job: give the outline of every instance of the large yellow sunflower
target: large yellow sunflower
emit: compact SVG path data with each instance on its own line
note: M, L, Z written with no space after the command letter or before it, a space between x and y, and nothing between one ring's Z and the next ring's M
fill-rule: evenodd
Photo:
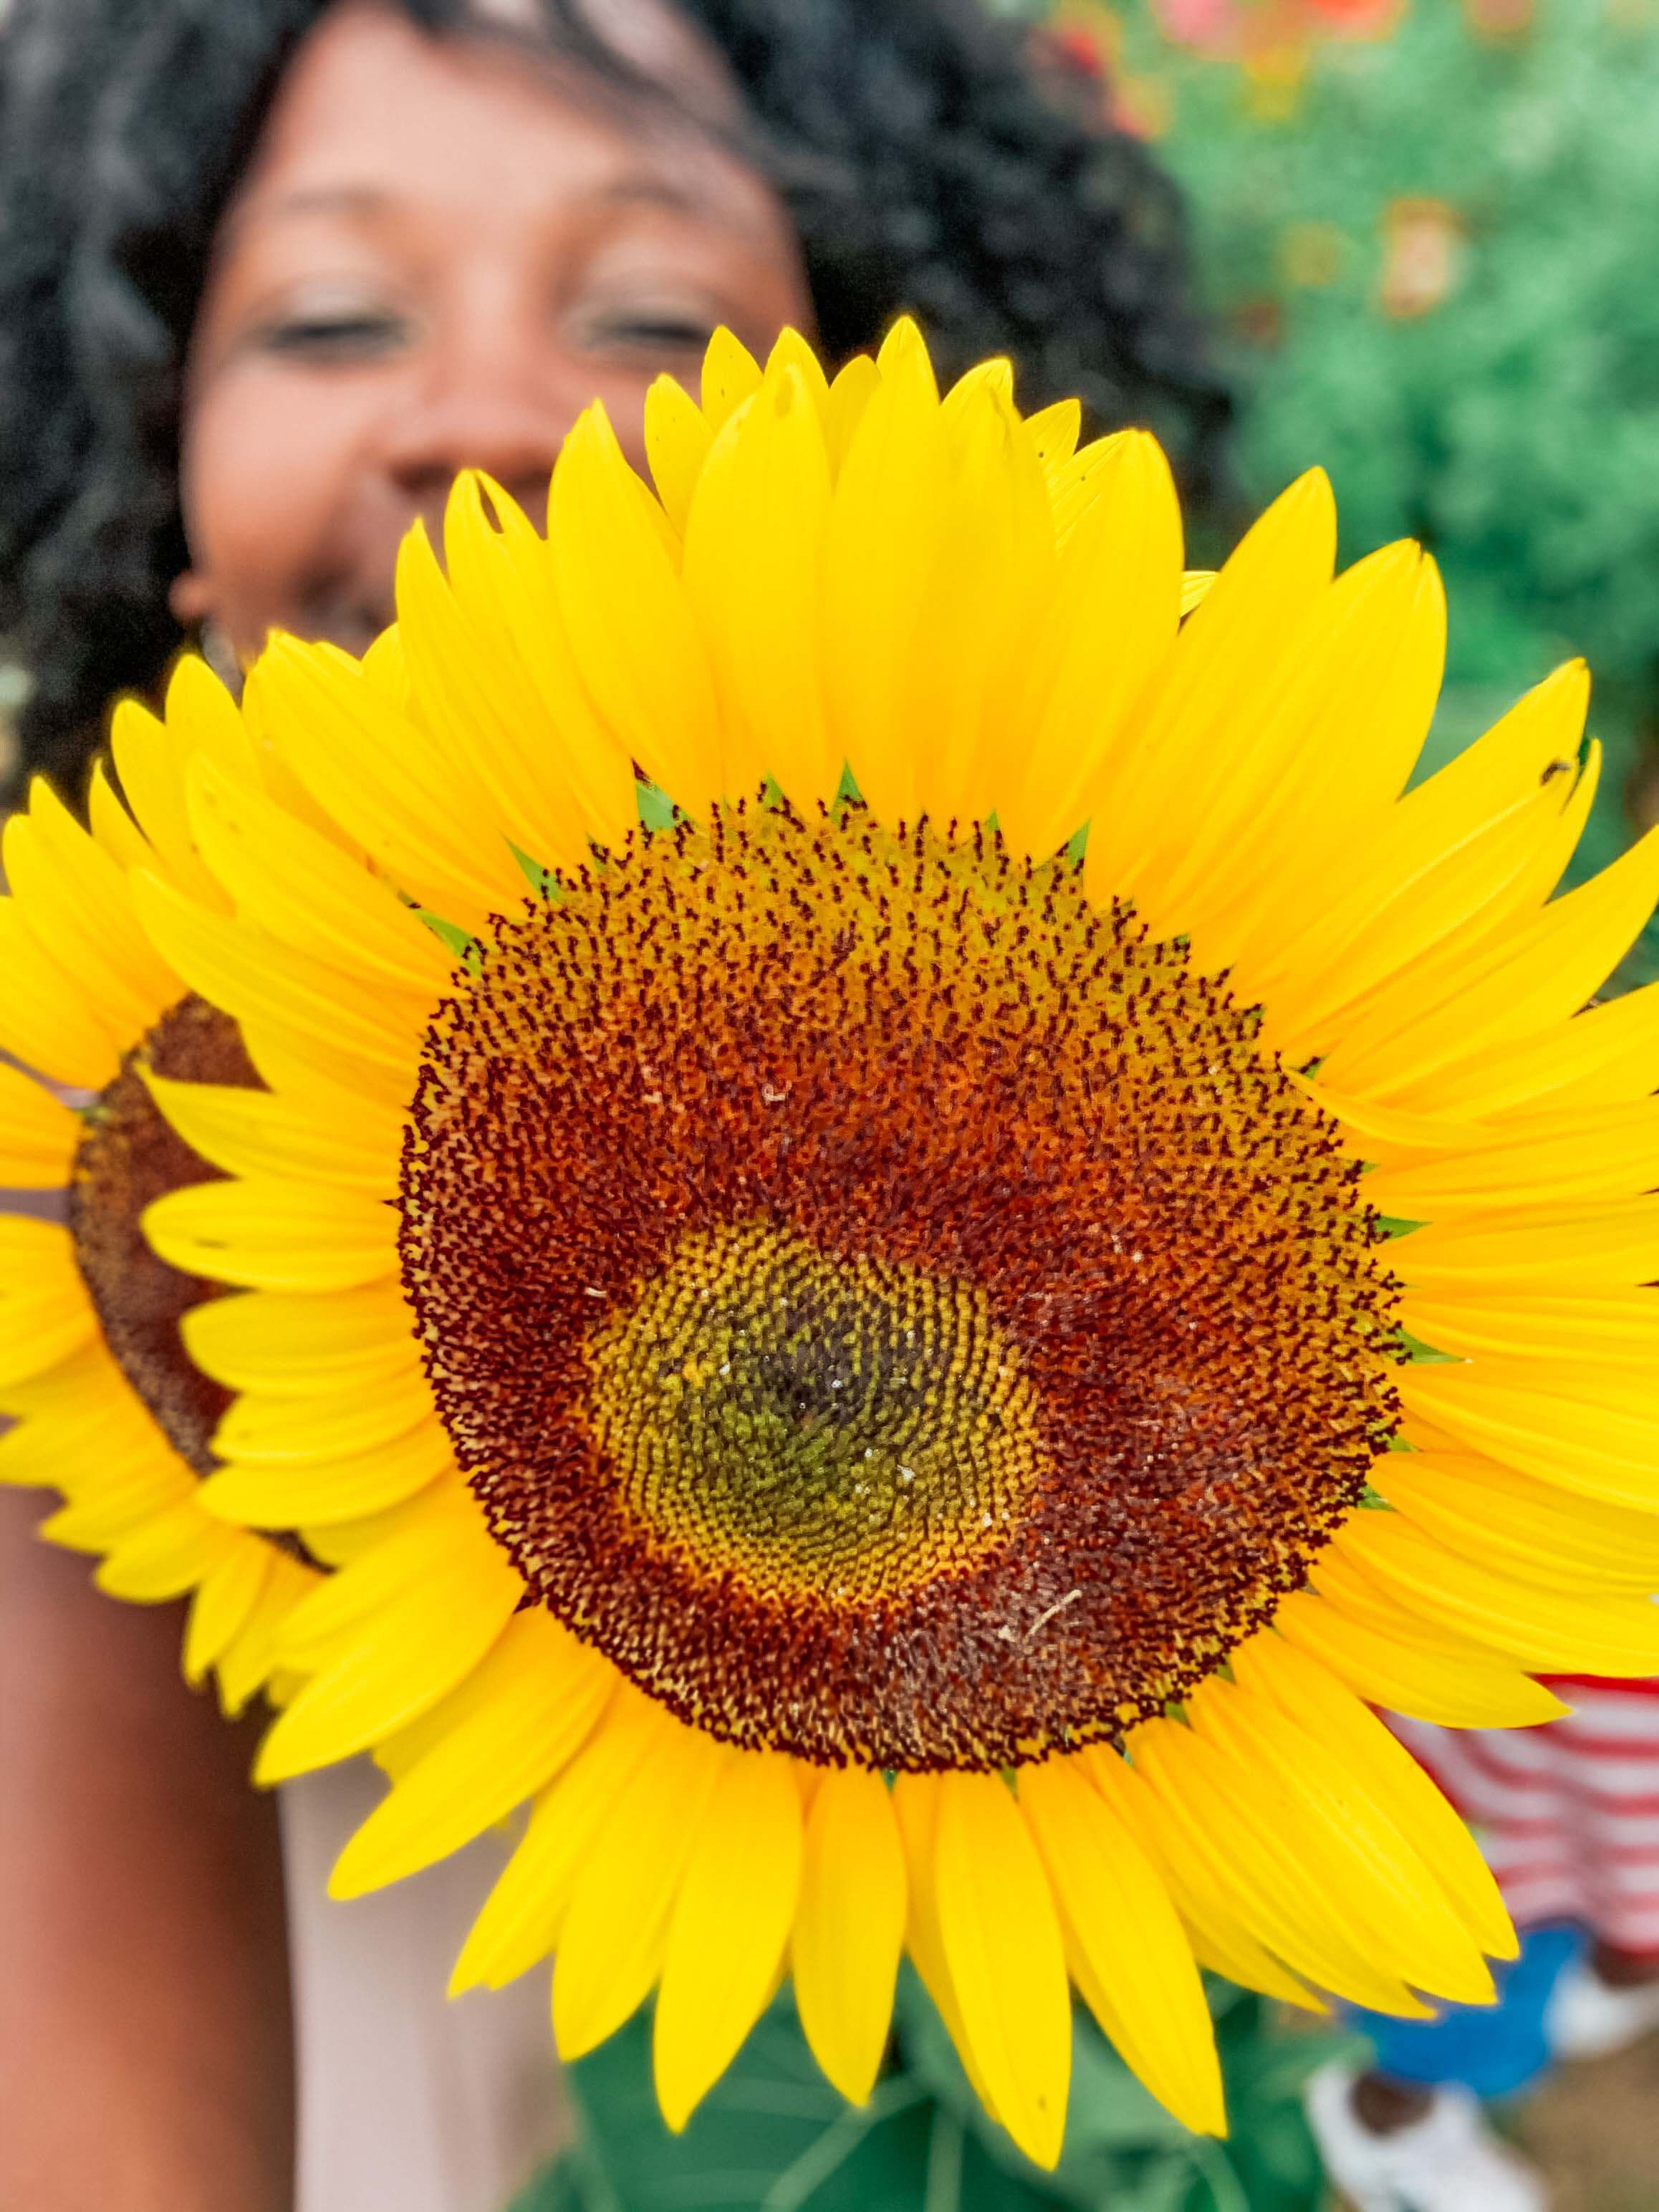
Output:
M647 419L654 495L591 410L558 463L545 538L492 486L464 479L446 520L446 572L417 531L400 562L398 624L364 659L278 640L250 678L246 714L334 832L299 818L219 758L190 770L188 818L234 919L150 877L137 898L154 941L198 993L237 1019L270 1091L155 1086L185 1140L234 1176L161 1199L148 1224L172 1264L241 1287L191 1328L201 1364L241 1389L203 1502L255 1527L360 1516L356 1556L292 1615L280 1648L309 1679L265 1743L266 1780L374 1747L394 1784L337 1865L339 1895L399 1878L530 1800L529 1820L464 1950L455 1984L500 1984L553 1953L553 2025L567 2056L609 2035L652 1991L660 2101L682 2124L787 1971L813 2051L849 2098L870 2091L908 1948L988 2106L1038 2161L1060 2148L1073 1983L1150 2088L1196 2129L1224 2124L1198 1961L1294 2002L1480 2000L1513 1939L1479 1854L1369 1704L1457 1724L1524 1724L1562 1710L1527 1669L1659 1669L1656 1427L1659 1004L1651 991L1583 1012L1652 908L1659 841L1553 900L1595 783L1581 668L1551 678L1449 769L1406 791L1437 692L1444 612L1433 566L1398 545L1334 578L1333 504L1314 474L1267 513L1185 623L1178 505L1157 444L1133 432L1074 451L1075 408L1020 420L1000 362L939 397L922 342L909 325L830 383L793 337L762 370L727 339L711 351L701 403L659 384ZM339 1475L342 1431L428 1439ZM309 1359L336 1341L386 1370L351 1382Z
M82 827L42 781L5 827L3 859L10 895L0 902L0 1046L26 1066L0 1066L0 1187L64 1193L68 1222L0 1213L0 1413L15 1418L0 1443L0 1482L56 1487L67 1501L40 1528L48 1540L100 1557L94 1580L112 1595L149 1603L191 1595L183 1665L192 1682L216 1668L226 1710L239 1711L270 1675L277 1624L316 1575L270 1541L205 1512L198 1497L228 1391L192 1367L180 1342L180 1322L219 1286L176 1272L148 1249L139 1226L143 1207L161 1191L199 1182L206 1168L160 1117L146 1085L156 1069L227 1083L253 1081L230 1021L195 998L144 936L134 914L127 870L140 864L209 902L223 901L191 848L180 806L179 762L199 750L251 771L253 755L233 702L199 661L177 670L165 726L131 702L117 713L112 749L131 814L100 763L90 787L90 828Z

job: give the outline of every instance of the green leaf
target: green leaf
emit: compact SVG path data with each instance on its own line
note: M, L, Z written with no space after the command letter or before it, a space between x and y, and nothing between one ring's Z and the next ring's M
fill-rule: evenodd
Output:
M1334 2048L1329 2035L1283 2029L1262 2000L1217 1981L1209 1984L1234 2133L1225 2144L1192 2136L1146 2094L1084 2011L1078 2011L1070 2116L1063 2159L1053 2174L1032 2166L980 2106L935 2010L908 1966L901 1979L891 2066L865 2108L848 2107L825 2081L807 2050L787 1995L780 1996L681 2136L661 2122L652 2083L648 2012L566 2074L579 2122L576 2143L520 2201L514 2212L1043 2212L1067 2203L1094 2212L1316 2212L1324 2186L1299 2106L1303 2081Z
M672 829L676 818L676 809L668 796L653 784L639 779L635 786L636 807L641 822L647 830L655 832Z
M567 2073L580 2126L579 2146L515 2212L793 2212L810 2204L812 2212L916 2212L926 2183L929 2118L925 2090L900 2075L881 2084L862 2111L848 2106L817 2072L790 2011L780 2003L761 2021L736 2061L678 2137L668 2131L658 2109L651 2077L649 2015L645 2014Z
M508 839L509 848L533 892L544 899L553 899L558 892L559 880L556 871L535 861Z
M414 909L420 919L433 933L456 959L475 972L482 956L478 942L471 934L426 908L418 907Z

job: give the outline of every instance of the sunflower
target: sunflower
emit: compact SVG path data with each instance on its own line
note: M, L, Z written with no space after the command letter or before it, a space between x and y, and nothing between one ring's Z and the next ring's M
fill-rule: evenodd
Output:
M270 1091L156 1085L183 1139L231 1176L160 1199L147 1225L172 1265L236 1287L191 1338L203 1366L241 1389L202 1502L253 1527L352 1516L374 1533L286 1624L279 1649L308 1679L263 1747L267 1782L373 1748L393 1780L333 1875L341 1897L406 1875L529 1802L528 1819L457 1963L455 1987L501 1984L550 1954L558 2048L587 2051L654 1992L659 2098L682 2125L787 1972L811 2047L849 2099L869 2094L908 1949L988 2108L1039 2163L1057 2159L1066 2110L1073 1984L1152 2091L1196 2130L1224 2124L1200 1966L1316 2009L1328 1992L1387 2011L1484 1997L1514 1938L1475 1847L1370 1706L1474 1726L1530 1723L1563 1710L1527 1670L1659 1668L1656 1429L1659 1002L1650 991L1584 1012L1654 904L1659 841L1555 899L1596 782L1582 667L1551 678L1449 768L1408 789L1441 674L1444 605L1431 563L1396 545L1334 577L1332 499L1315 473L1267 512L1185 621L1182 526L1163 454L1139 432L1077 447L1075 406L1021 418L1000 362L940 393L910 325L830 382L793 336L761 368L726 337L710 349L700 400L659 383L646 423L654 492L632 473L597 407L567 441L543 536L495 487L464 477L446 515L443 567L418 529L402 549L396 626L363 659L278 639L250 677L244 712L313 811L305 820L219 758L190 768L188 819L234 915L146 876L137 897L154 942L205 1000L235 1018ZM379 1380L305 1363L334 1343L386 1361ZM342 1431L406 1440L341 1479Z
M192 1366L179 1328L218 1285L178 1273L150 1252L138 1226L144 1206L162 1191L198 1182L208 1169L162 1120L147 1086L157 1070L227 1085L254 1082L231 1022L193 996L146 939L134 913L127 870L139 862L210 901L220 896L187 844L171 754L226 747L251 767L246 738L232 703L200 662L184 662L172 684L166 726L133 702L118 710L112 748L134 813L124 807L101 762L94 772L88 830L40 781L4 830L3 861L11 895L0 902L0 957L5 970L0 1045L23 1066L0 1065L0 1187L61 1194L67 1220L0 1214L0 1413L13 1418L0 1443L0 1481L58 1488L67 1502L40 1527L46 1540L100 1558L94 1580L112 1595L148 1603L191 1596L183 1667L192 1683L216 1669L225 1710L239 1711L271 1674L277 1624L316 1576L272 1541L210 1515L199 1504L200 1478L215 1465L210 1440L229 1394Z

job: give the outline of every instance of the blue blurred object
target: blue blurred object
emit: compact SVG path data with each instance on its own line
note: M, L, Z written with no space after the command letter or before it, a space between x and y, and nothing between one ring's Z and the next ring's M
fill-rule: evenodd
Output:
M1447 2006L1434 2021L1405 2020L1357 2010L1350 2014L1351 2023L1372 2041L1376 2069L1395 2080L1427 2086L1462 2083L1483 2100L1512 2096L1526 2089L1547 2069L1553 2057L1545 2034L1545 2014L1558 1978L1584 1949L1586 1938L1577 1928L1554 1925L1527 1932L1518 1960L1494 1969L1499 1993L1495 2007Z

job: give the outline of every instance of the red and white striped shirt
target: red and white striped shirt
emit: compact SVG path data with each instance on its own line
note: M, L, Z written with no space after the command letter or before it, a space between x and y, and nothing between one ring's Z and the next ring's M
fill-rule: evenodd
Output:
M1572 1920L1621 1953L1659 1956L1659 1680L1632 1682L1571 1675L1548 1678L1549 1685L1574 1711L1559 1720L1528 1729L1454 1731L1391 1716L1390 1725L1431 1774L1474 1830L1518 1926Z

